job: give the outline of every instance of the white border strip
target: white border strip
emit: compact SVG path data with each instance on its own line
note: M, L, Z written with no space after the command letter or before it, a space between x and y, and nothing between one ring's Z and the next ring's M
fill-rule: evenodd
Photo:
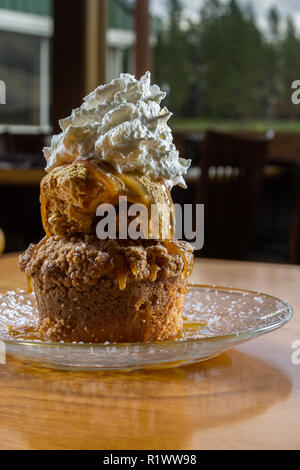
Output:
M107 31L106 36L107 46L119 48L130 47L134 45L135 41L135 35L134 31L122 29L109 28ZM150 43L153 47L156 43L156 39L155 35L151 34L150 37Z
M52 132L52 130L51 126L27 125L20 125L0 124L0 135L4 133L17 134L48 134Z
M44 16L18 12L2 9L0 9L0 30L15 32L40 36L47 37L52 36L53 32L53 19L50 17L44 17Z
M50 42L48 38L43 37L40 41L40 122L40 126L45 127L49 126L49 122L50 118L49 116L50 108Z
M133 31L127 30L109 28L107 31L106 36L107 45L113 47L120 47L122 48L131 46L135 43L134 42L135 37Z
M6 364L6 346L4 342L2 341L0 341L0 363L1 365Z

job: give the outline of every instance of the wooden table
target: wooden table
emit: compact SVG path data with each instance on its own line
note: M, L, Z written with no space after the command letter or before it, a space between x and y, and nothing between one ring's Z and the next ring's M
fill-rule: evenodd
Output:
M300 320L297 314L300 309L300 267L283 265L209 260L197 260L191 281L247 288L267 292L288 300L295 309L296 317L283 328L238 347L210 361L174 369L125 373L100 373L68 372L35 368L8 359L7 364L0 366L0 449L201 449L280 448L300 448L300 364L294 365L291 359L293 341L300 340ZM25 285L25 278L16 268L17 259L15 255L5 255L0 260L0 290Z
M31 185L29 186L35 185L39 185L41 180L46 173L43 169L39 168L24 169L18 168L6 169L0 168L0 184L9 185L17 185L24 186Z

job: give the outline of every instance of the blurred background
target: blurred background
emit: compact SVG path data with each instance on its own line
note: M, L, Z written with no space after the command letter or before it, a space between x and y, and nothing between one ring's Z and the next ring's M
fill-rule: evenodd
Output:
M39 184L44 172L43 146L48 143L52 134L58 132L58 119L69 115L72 109L80 105L83 97L100 84L115 78L122 72L130 72L139 77L147 70L152 71L152 80L167 92L165 103L175 114L169 123L173 129L175 142L182 156L192 158L192 165L187 176L188 189L174 188L173 195L175 203L205 203L205 246L196 255L213 257L300 264L300 106L292 103L292 83L300 78L300 2L291 0L128 0L0 0L0 79L6 83L6 104L0 104L0 248L8 252L25 249L30 242L39 240L43 235L39 210Z

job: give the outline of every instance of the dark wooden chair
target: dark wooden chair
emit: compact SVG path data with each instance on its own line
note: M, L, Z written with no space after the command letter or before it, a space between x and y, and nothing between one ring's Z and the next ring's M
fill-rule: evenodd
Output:
M246 259L263 182L263 172L268 150L268 146L274 135L273 131L269 131L265 134L255 135L235 135L225 134L213 131L208 131L205 137L203 158L201 164L201 175L197 190L197 203L205 203L205 235L204 248L200 251L200 256L229 259Z
M46 137L45 134L40 133L38 134L17 134L13 136L14 148L14 153L19 154L17 153L24 154L30 154L41 153L43 148L45 145L45 141Z
M11 136L9 133L5 132L0 134L0 160L7 159L8 157L11 153L12 142L11 141Z
M300 264L300 169L298 166L297 177L297 194L295 204L291 229L289 248L289 261L294 264Z

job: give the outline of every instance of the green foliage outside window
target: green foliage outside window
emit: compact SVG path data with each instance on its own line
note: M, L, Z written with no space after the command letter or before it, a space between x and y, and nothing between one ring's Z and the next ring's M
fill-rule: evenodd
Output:
M292 19L281 17L277 9L273 7L269 10L267 28L263 30L259 25L254 11L249 6L241 6L237 0L229 0L225 3L218 0L206 0L198 18L187 23L182 20L182 3L178 0L168 0L169 17L167 22L161 21L154 56L155 80L169 91L168 104L178 117L201 117L215 119L233 119L237 120L256 119L297 119L300 115L300 108L291 103L291 85L293 81L300 78L300 39Z

